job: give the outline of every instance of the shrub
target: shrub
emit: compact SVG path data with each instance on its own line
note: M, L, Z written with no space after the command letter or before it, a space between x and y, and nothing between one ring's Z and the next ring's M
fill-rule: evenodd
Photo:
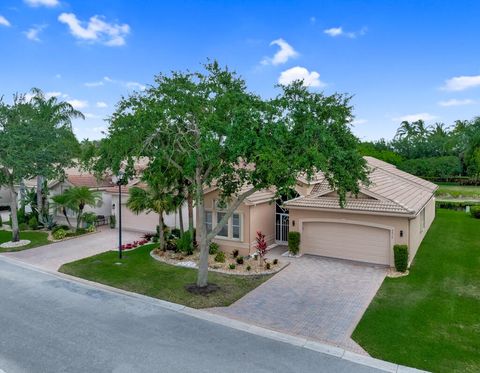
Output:
M267 248L267 244L265 239L265 235L260 232L261 231L257 231L256 234L257 235L256 240L256 247L258 254L262 259L265 254L266 254Z
M176 228L173 228L171 231L171 235L177 238L180 238L181 237L181 233L180 229Z
M190 234L191 233L187 231L178 239L176 240L176 244L178 248L178 250L186 255L192 255L193 253L193 249L192 242Z
M55 226L52 230L52 234L61 229L65 230L65 231L69 230L69 226L65 225L59 225Z
M111 215L109 218L109 225L111 229L114 229L116 226L116 217L115 215Z
M225 253L223 251L219 251L216 255L214 259L216 262L223 263L225 262Z
M154 235L153 237L152 235L152 241L153 243L157 243L159 242L159 238L158 235Z
M300 248L300 234L301 233L292 231L293 232L289 232L288 237L288 249L290 253L294 255L298 255Z
M274 265L277 265L278 263L278 259L274 259L273 262Z
M81 218L84 223L88 226L95 224L96 220L97 217L95 213L91 212L86 212L85 214L84 212Z
M3 222L0 214L0 227L4 226L3 225Z
M165 249L171 251L177 252L178 251L177 240L178 239L170 239L166 241L166 244Z
M23 231L28 230L29 230L29 227L27 223L20 223L19 226L19 230Z
M30 229L34 230L38 229L38 219L34 216L33 216L29 219L28 223L28 227L29 225Z
M239 250L238 249L234 249L236 250L233 250L232 254L234 258L237 258L239 254Z
M236 259L236 263L240 265L244 264L244 257L242 256L238 256Z
M86 228L86 230L88 233L92 233L96 231L96 229L95 225L90 225L90 226Z
M271 265L270 262L267 262L265 266L266 269L269 270L271 269Z
M232 263L233 264L229 264L229 268L232 270L236 268L236 265Z
M218 253L219 251L219 245L217 243L213 242L211 243L210 244L209 249L209 253L210 255L214 255Z
M471 216L477 219L480 219L480 206L473 206L470 208L470 212Z
M407 245L394 245L394 257L395 267L398 272L404 272L407 270L408 264L408 260L409 254Z
M434 178L445 178L459 176L462 172L462 165L458 156L444 156L442 157L418 158L405 160L399 164L399 168L404 171L420 176Z
M251 266L249 264L246 268L247 271L250 271L251 270Z
M67 233L64 229L60 228L61 229L58 229L54 232L52 232L52 235L55 240L60 240L65 238Z
M77 235L81 235L87 233L87 229L83 228L78 228L78 230L77 228L75 232L76 234Z

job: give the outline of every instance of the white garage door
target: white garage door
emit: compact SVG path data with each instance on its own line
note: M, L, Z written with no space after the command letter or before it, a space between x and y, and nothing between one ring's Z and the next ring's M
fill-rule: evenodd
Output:
M390 261L390 230L356 224L352 224L331 222L305 222L303 225L303 232L301 236L302 246L303 253L353 260L371 263L389 265Z

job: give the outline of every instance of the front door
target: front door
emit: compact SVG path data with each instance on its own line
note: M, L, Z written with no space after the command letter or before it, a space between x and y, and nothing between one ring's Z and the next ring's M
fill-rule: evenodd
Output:
M289 217L288 213L276 213L276 241L279 243L285 243L288 241L289 223Z

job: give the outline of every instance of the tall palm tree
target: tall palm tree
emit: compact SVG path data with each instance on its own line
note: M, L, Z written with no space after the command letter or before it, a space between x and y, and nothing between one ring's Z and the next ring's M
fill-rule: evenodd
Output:
M167 192L159 185L152 184L154 185L149 185L145 188L133 187L129 190L129 197L127 201L127 207L137 215L143 212L147 213L154 212L159 215L159 241L161 250L165 250L164 227L165 227L163 214L175 211L176 205L172 193Z
M68 209L74 209L68 195L68 194L63 193L65 194L62 194L56 195L52 197L52 201L54 202L54 209L56 210L61 209L64 216L70 228L72 228L72 225L68 217L67 210Z
M43 127L53 127L56 129L64 129L72 132L72 120L76 118L85 119L84 115L73 107L70 103L58 100L57 96L52 96L48 97L38 88L33 88L31 91L32 96L31 103L33 106L35 114L36 125ZM45 175L40 172L45 168L42 162L43 159L42 154L38 154L37 160L34 160L39 173L37 176L37 204L40 215L44 212L45 207L43 204L44 199L42 193L44 186Z
M76 229L78 229L82 220L83 212L85 206L90 206L94 207L101 198L100 192L90 190L87 186L82 186L80 187L74 187L67 190L63 193L66 197L68 204L73 210L77 212L77 220Z

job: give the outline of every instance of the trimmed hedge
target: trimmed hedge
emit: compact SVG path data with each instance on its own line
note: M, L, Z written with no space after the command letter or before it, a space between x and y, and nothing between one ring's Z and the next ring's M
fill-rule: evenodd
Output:
M301 233L292 231L293 232L289 232L288 237L288 249L290 253L294 255L298 255L300 248L300 234Z
M477 219L480 219L480 206L472 206L470 210L470 212L471 216Z
M394 245L394 259L395 267L398 272L404 272L407 270L408 266L408 261L409 255L408 246L406 245Z
M480 202L468 201L457 201L453 200L449 201L438 201L437 199L436 204L436 208L441 208L455 210L464 210L468 206L474 207L475 206L480 206Z
M462 173L462 165L460 159L456 156L445 156L441 157L419 158L406 160L399 164L399 169L418 176L422 176L430 178L436 178L443 179L451 177L456 177Z

